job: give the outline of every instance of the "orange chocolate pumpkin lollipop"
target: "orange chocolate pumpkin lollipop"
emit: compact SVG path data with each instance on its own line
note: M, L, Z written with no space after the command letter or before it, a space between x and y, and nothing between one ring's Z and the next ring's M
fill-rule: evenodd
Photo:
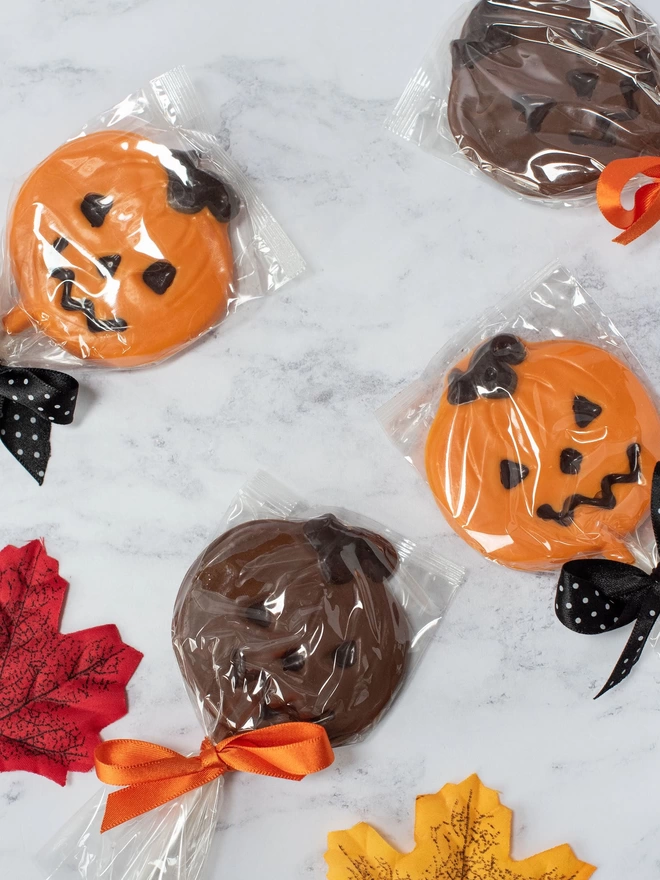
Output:
M79 137L57 149L31 173L21 188L12 211L9 229L9 257L20 301L4 318L5 329L12 335L34 326L75 356L124 367L153 363L171 354L206 331L225 315L234 266L227 226L237 207L235 196L220 180L197 167L195 154L176 151L134 133L112 130Z
M656 461L660 460L660 416L641 382L624 363L604 349L578 341L564 340L528 343L512 335L500 335L485 342L451 371L426 442L426 472L435 497L450 525L475 548L491 559L515 568L539 570L555 567L577 556L601 556L627 562L634 560L623 540L648 513L652 475Z

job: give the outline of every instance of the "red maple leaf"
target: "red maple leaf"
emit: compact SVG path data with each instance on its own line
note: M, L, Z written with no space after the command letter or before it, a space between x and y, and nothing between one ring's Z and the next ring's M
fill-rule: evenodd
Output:
M64 786L68 770L87 771L94 766L93 753L100 740L99 731L127 713L125 688L143 655L122 642L116 626L108 625L70 634L60 634L59 623L68 583L59 576L57 561L48 556L42 541L34 540L22 548L9 546L0 551L0 771L23 770L40 774Z

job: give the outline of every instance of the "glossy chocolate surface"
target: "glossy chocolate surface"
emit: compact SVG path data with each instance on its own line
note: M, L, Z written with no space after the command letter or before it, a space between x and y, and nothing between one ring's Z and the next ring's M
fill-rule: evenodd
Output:
M399 565L396 550L385 538L366 530L348 528L331 514L305 522L272 520L253 521L234 528L209 545L174 618L175 644L184 677L200 702L216 741L231 734L286 721L314 721L323 724L334 746L354 738L376 721L395 693L405 669L410 640L409 625L404 612L386 584Z

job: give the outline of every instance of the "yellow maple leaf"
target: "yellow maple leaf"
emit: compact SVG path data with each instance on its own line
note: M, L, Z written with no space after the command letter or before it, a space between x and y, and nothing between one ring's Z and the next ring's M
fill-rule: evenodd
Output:
M420 796L416 800L415 847L410 853L400 853L391 846L369 825L361 823L346 831L331 832L328 837L327 863L329 880L589 880L596 868L579 860L568 845L562 845L518 862L511 858L511 836L512 812L501 804L497 793L483 785L476 774L459 784L447 784L437 794Z

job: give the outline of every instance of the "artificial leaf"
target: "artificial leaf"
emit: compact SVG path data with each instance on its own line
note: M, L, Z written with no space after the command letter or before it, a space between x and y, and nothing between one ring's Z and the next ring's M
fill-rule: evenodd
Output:
M139 652L122 643L117 628L111 624L70 634L59 633L59 623L68 584L58 575L58 562L47 555L43 543L35 540L21 548L9 546L0 551L0 771L23 770L41 774L63 785L69 770L89 771L94 765L94 750L100 741L99 731L125 714L127 710L125 688L142 657Z
M563 845L521 861L514 861L510 855L512 812L502 805L496 792L483 786L477 775L473 775L459 785L447 784L437 794L418 797L416 802L415 847L409 854L403 854L394 849L369 825L361 823L349 830L329 833L327 857L329 880L586 880L596 871L594 867L578 860L570 847Z

